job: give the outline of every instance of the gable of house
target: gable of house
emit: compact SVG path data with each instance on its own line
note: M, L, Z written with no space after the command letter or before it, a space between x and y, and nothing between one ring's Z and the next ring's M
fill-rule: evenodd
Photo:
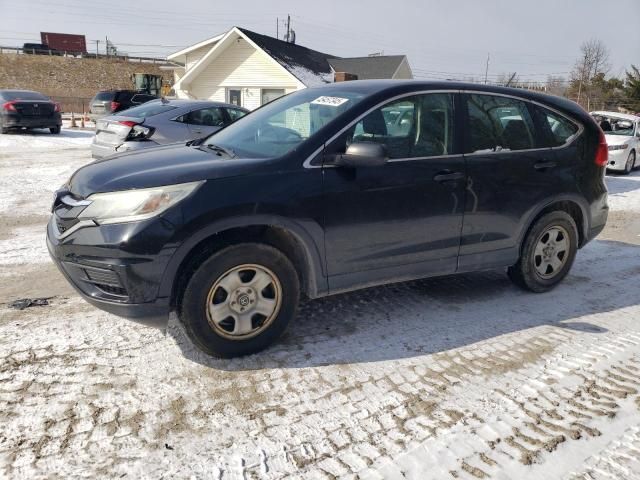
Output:
M228 101L228 89L242 90L242 104L245 108L254 109L261 105L263 90L283 90L282 94L297 90L299 86L293 77L272 60L241 37L232 42L211 62L202 69L191 81L187 88L190 95L195 98L223 102Z

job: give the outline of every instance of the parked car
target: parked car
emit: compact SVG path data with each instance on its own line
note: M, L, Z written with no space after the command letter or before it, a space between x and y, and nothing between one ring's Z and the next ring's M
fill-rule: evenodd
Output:
M638 158L640 154L640 116L624 114L623 113L602 111L590 112L598 122L604 132L608 147L609 153L608 170L617 171L627 175L635 168L640 165Z
M35 128L48 128L52 134L60 134L62 122L61 117L61 109L59 104L50 100L50 98L38 92L26 90L10 90L0 90L0 130L2 134L7 133L10 129Z
M35 43L23 43L23 51L25 54L46 55L55 55L59 56L63 55L63 52L50 48L47 44Z
M104 310L156 326L165 326L169 312L175 309L194 343L206 353L227 357L257 352L276 340L294 317L300 295L313 298L369 286L426 277L507 267L510 279L533 293L551 290L568 274L577 252L604 228L608 212L604 173L608 154L604 135L591 116L570 100L522 90L452 82L393 81L352 81L301 90L269 103L202 141L138 151L82 166L57 193L48 230L48 248L61 271L87 301ZM385 112L411 109L411 127L388 131Z
M140 105L149 101L159 99L156 96L130 90L114 90L112 91L102 91L97 93L90 103L89 118L94 122L103 117L132 107Z
M170 100L162 99L148 102L142 105L128 109L117 115L111 115L98 120L96 126L96 133L91 146L93 158L100 158L114 154L177 142L184 142L210 135L249 112L245 109L234 105L207 101L181 100Z

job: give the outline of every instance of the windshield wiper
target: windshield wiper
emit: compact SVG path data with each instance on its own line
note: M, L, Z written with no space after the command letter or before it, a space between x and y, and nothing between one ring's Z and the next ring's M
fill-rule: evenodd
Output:
M230 149L213 144L207 144L206 147L214 151L219 155L223 153L231 158L235 158L236 156L234 151Z

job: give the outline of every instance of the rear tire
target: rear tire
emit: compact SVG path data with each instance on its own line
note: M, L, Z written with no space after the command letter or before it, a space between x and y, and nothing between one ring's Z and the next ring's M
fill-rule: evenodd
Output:
M575 222L569 214L563 211L555 211L544 215L534 223L524 240L520 258L517 263L508 269L508 276L515 284L524 289L538 293L549 291L563 280L570 270L576 255L578 243L578 234Z
M189 337L198 348L210 355L227 358L251 354L265 349L281 336L296 313L300 294L299 278L293 265L283 253L273 247L256 243L245 243L226 248L213 254L191 275L179 305L179 316Z
M59 134L61 131L61 126L55 126L57 127L53 127L49 128L51 134Z

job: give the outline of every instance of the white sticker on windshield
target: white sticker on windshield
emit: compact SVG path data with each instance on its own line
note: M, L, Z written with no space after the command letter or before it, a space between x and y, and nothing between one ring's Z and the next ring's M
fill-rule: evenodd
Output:
M321 96L310 102L312 104L332 106L336 107L341 105L347 102L349 100L346 98L326 96Z

